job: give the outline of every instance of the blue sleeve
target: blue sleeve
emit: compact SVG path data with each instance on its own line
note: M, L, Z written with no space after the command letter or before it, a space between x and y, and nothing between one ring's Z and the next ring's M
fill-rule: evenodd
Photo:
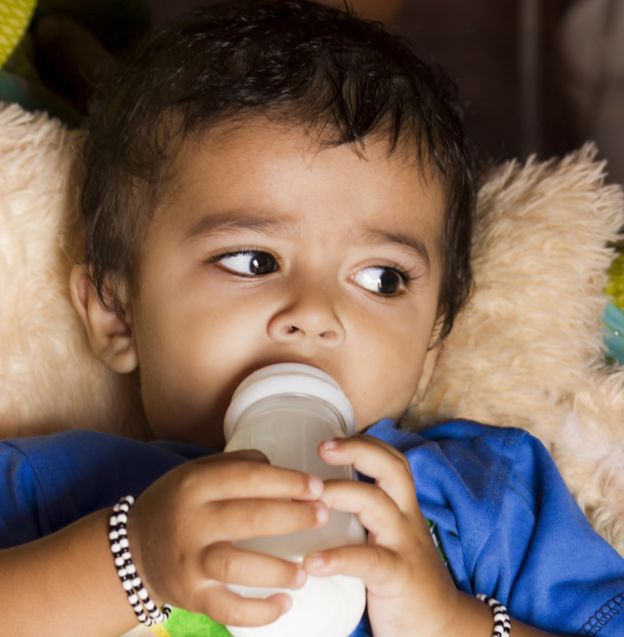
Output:
M71 431L53 435L0 441L0 548L28 542L50 533L98 509L110 507L121 496L127 494L137 495L161 475L184 461L205 454L207 450L196 447L163 443L149 444L117 436L91 431Z
M416 434L402 431L387 420L369 430L403 451L410 461L423 514L434 521L452 573L459 588L470 594L482 592L495 597L506 604L512 616L532 626L558 634L624 636L624 559L593 530L568 490L548 452L537 439L520 430L487 427L463 421L447 423Z
M39 484L30 464L21 452L9 443L3 442L0 446L0 548L20 544L42 535L48 530L47 518L43 504L41 500Z

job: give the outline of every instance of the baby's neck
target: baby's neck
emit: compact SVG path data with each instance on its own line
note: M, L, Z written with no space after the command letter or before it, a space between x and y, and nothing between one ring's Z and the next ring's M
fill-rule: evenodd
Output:
M142 406L139 382L136 373L118 377L116 402L111 407L110 421L114 428L114 433L140 440L149 440L153 437Z

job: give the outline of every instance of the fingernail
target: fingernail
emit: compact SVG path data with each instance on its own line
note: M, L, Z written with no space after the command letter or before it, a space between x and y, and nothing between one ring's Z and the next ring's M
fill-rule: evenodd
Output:
M334 450L338 447L339 441L338 439L328 439L330 440L326 440L322 443L323 445L324 450L330 451Z
M324 525L328 521L329 512L326 506L320 502L315 503L316 511L316 515L317 525L320 526Z
M327 567L328 565L326 558L321 554L314 554L307 557L306 563L308 567L314 570L321 570Z
M312 495L318 498L323 493L324 485L321 479L315 476L311 476L308 481L308 488L311 494Z
M282 614L286 613L287 612L292 608L293 604L292 598L288 595L287 594L283 596L282 610Z
M299 568L296 573L294 583L294 587L297 588L301 587L305 582L307 578L307 574L305 570L303 568Z

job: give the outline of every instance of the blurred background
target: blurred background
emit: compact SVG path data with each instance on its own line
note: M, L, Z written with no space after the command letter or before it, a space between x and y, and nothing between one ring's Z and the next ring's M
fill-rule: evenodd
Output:
M608 158L612 180L624 182L624 0L359 0L349 0L352 6L366 17L384 20L391 29L408 38L422 57L441 63L458 84L468 130L484 157L497 161L515 157L523 159L534 153L543 158L566 153L590 139L597 142L601 155ZM202 4L201 0L151 0L154 21L166 21L185 7Z
M624 0L346 0L361 16L384 21L390 29L408 38L422 57L442 64L458 84L468 131L485 158L496 162L511 158L524 159L535 153L541 159L566 153L588 140L596 140L601 156L609 160L610 179L624 183ZM80 115L86 111L91 88L129 45L152 25L159 25L196 6L211 4L213 0L0 0L0 55L9 20L6 11L17 5L30 6L29 31L5 62L0 81L0 97L4 97L2 80L12 79L17 87L36 76L60 101L53 106L64 112L79 125ZM14 101L28 102L32 97L28 90ZM327 4L343 5L343 0L321 0Z
M349 0L350 5L367 17L384 20L392 30L408 37L422 58L440 63L458 84L469 132L485 155L494 159L525 157L532 153L547 155L563 152L577 145L569 103L564 94L557 45L558 36L567 14L576 3L571 0L386 0ZM180 0L174 3L167 0L150 0L156 21L167 21L183 7L209 4L210 0ZM342 0L325 0L326 4L340 5Z

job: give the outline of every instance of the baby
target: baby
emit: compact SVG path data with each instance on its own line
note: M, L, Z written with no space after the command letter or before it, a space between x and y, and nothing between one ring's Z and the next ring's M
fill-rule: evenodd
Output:
M353 635L382 637L510 635L504 609L492 616L494 596L509 607L514 637L560 633L619 635L624 626L624 561L589 528L542 446L524 432L457 421L412 434L395 425L426 391L440 346L471 286L469 243L474 197L473 162L448 81L380 26L305 0L234 0L195 13L155 34L134 53L117 82L92 114L86 142L83 204L87 229L87 261L72 271L72 295L96 356L125 379L140 404L140 417L127 432L151 443L86 431L3 443L0 474L8 499L2 515L0 563L4 629L11 635L74 635L119 635L140 620L164 619L166 602L234 626L269 624L289 609L290 597L282 592L264 599L241 598L225 583L295 589L310 575L345 574L361 578L367 587L367 615ZM371 480L322 482L315 476L270 465L259 452L209 453L223 448L223 416L235 387L252 371L277 362L304 362L335 377L355 407L357 436L323 442L318 451L327 464L349 464ZM356 514L369 534L366 545L343 546L308 556L301 565L240 549L233 542L253 536L277 535L324 525L330 508ZM127 538L142 585L123 592L113 565L106 529L112 505L128 492L139 497L128 513ZM434 522L448 565L441 560L427 522ZM150 601L127 600L138 587Z

